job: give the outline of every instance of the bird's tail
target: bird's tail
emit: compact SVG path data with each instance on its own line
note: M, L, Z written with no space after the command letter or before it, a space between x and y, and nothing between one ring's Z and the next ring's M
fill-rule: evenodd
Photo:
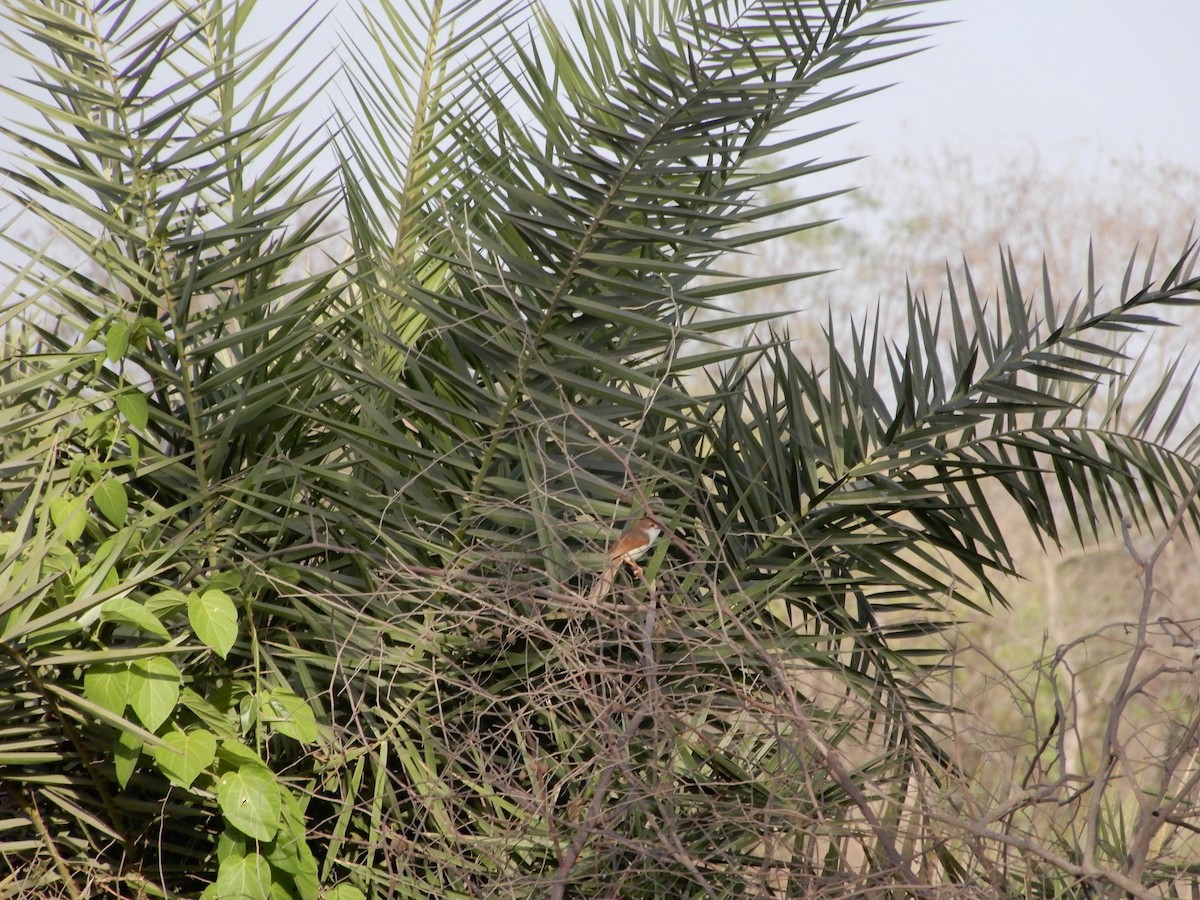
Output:
M611 589L614 581L617 565L609 561L605 566L596 580L588 596L588 601L594 604L600 602L608 593Z

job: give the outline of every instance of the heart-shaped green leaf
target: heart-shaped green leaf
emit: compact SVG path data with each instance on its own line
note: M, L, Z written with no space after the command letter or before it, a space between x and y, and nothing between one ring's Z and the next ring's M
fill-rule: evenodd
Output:
M241 767L222 776L218 785L217 796L219 806L227 822L251 838L261 841L271 841L279 829L281 805L278 786L269 770L256 764Z
M127 785L138 760L143 744L142 740L135 735L125 732L120 732L114 744L114 767L118 784L123 788Z
M138 429L144 429L148 422L148 406L146 398L142 393L134 391L120 394L115 398L116 407L128 424Z
M225 898L238 898L238 900L268 900L272 881L270 865L264 857L256 853L250 853L243 856L232 856L222 861L218 869L215 896Z
M169 633L158 618L141 604L135 601L122 597L115 597L105 602L101 610L101 621L111 621L131 625L164 638L170 638Z
M185 788L189 787L205 768L212 764L215 758L217 741L213 734L204 730L195 730L187 733L175 729L163 737L163 746L155 748L153 755L158 766L172 781Z
M124 358L129 346L130 328L129 323L122 321L116 321L110 327L106 336L106 354L109 361L116 362Z
M128 496L125 486L119 481L112 477L106 477L96 485L93 495L93 500L101 514L110 522L119 528L124 525L128 515Z
M197 594L193 594L188 597L188 618L192 628L198 638L207 646L224 659L236 640L238 628L237 612L233 602L229 596L220 590L206 590Z
M130 679L128 663L98 663L88 667L84 677L84 694L87 699L116 714L121 714L127 705L130 687Z
M263 702L262 717L280 733L289 736L302 743L311 743L317 740L318 732L315 716L311 707L301 698L288 690L266 691Z
M130 694L129 703L147 730L155 731L170 715L178 701L181 676L175 664L167 657L154 657L134 661L130 666Z
M79 539L85 528L89 517L87 511L85 499L79 498L59 497L50 502L51 519L60 531L65 541L71 543Z

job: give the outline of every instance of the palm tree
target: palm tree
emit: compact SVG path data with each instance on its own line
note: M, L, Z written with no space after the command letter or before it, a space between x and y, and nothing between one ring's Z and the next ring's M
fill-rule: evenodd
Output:
M954 768L939 734L937 633L965 609L1004 601L996 577L1014 567L988 491L1007 493L1036 532L1055 542L1133 520L1168 521L1198 476L1192 440L1172 435L1185 410L1158 391L1129 426L1126 393L1101 390L1124 379L1119 338L1158 324L1150 308L1198 299L1186 256L1165 275L1127 283L1107 306L1093 284L1068 304L1028 302L1012 270L994 302L955 282L943 306L908 296L909 336L894 342L868 326L830 337L827 361L798 359L781 333L748 345L723 340L764 319L724 311L739 293L805 276L725 273L722 260L808 226L776 223L816 197L761 198L828 166L787 156L821 135L796 131L804 116L856 97L826 82L909 52L914 1L675 3L579 7L573 37L534 7L425 4L363 16L378 54L346 48L348 97L330 138L298 117L327 84L297 96L285 73L305 35L296 24L266 47L242 48L243 7L6 1L7 43L38 75L18 96L43 122L8 131L24 154L7 169L8 195L56 236L45 248L14 238L4 314L1 611L6 857L29 889L57 876L63 894L129 890L310 895L335 882L389 896L818 896L962 877L963 865L945 846L917 841L923 821L907 801ZM584 599L616 525L648 509L668 534L597 606Z

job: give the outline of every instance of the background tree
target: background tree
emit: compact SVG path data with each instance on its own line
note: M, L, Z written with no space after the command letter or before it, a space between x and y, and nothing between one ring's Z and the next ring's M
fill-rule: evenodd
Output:
M777 155L818 135L796 133L804 115L854 97L817 88L906 49L911 2L687 4L579 8L576 39L534 13L537 40L511 37L521 7L415 7L367 19L388 64L353 67L354 113L338 124L336 173L320 173L322 138L294 130L301 99L277 93L299 31L259 50L238 47L248 8L13 2L7 44L38 72L24 98L45 124L13 131L26 155L9 169L10 193L99 270L25 243L5 295L10 341L0 375L5 530L0 587L6 854L19 889L83 896L103 890L241 895L584 896L851 895L959 884L964 892L1024 890L1045 866L1005 858L1004 835L938 832L942 817L920 799L962 774L947 751L937 686L944 660L932 638L963 610L1004 601L998 579L1014 568L1005 534L989 511L987 485L1013 498L1030 529L1053 542L1112 524L1195 521L1195 450L1173 433L1181 408L1154 398L1126 428L1096 386L1120 377L1121 352L1103 340L1155 325L1154 307L1195 302L1189 260L1129 282L1106 306L1093 284L1068 306L1026 300L1013 266L990 304L967 282L951 285L944 310L909 297L906 340L832 332L820 366L779 339L723 343L765 316L713 315L739 293L802 276L726 274L722 259L805 227L778 219L813 198L762 199L813 170ZM670 536L598 606L585 593L619 520L649 507ZM1111 843L1089 841L1085 860L1050 876L1127 889L1169 866L1149 851L1128 864ZM349 220L348 249L315 272L296 272L336 209Z
M824 276L804 282L800 308L788 320L794 338L816 354L824 344L816 311L831 310L840 327L879 310L891 328L903 326L904 304L884 304L898 284L907 284L915 295L944 299L947 265L959 277L965 269L980 286L998 284L1009 255L1020 272L1040 273L1044 264L1052 285L1083 285L1091 262L1095 284L1115 290L1122 282L1131 250L1138 247L1146 260L1156 251L1160 259L1173 258L1191 243L1200 207L1200 175L1195 170L1142 153L1128 156L1110 155L1103 147L1083 145L1061 159L1044 159L1034 148L1019 145L1000 149L986 159L947 144L922 155L889 148L869 152L854 173L864 187L825 201L806 211L833 222L763 246L749 269L784 272L798 253ZM793 307L787 286L754 291L737 307L743 312ZM1190 327L1170 330L1157 339L1167 351L1156 355L1163 364L1186 347L1193 323L1190 309L1179 310L1177 321ZM1149 391L1164 372L1160 366L1143 385ZM1064 305L1072 294L1058 297Z

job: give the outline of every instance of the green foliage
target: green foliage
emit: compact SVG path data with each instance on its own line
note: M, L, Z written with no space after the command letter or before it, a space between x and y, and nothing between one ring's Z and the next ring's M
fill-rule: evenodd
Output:
M88 884L212 897L629 895L728 896L783 886L791 895L874 889L916 879L917 863L954 880L964 871L950 855L904 856L901 806L920 780L953 771L934 722L942 658L931 638L965 607L1003 599L994 579L1013 565L984 488L996 484L1050 542L1121 519L1168 520L1197 475L1193 443L1172 436L1185 408L1154 398L1127 426L1122 389L1106 407L1100 386L1123 383L1123 350L1105 341L1159 325L1149 309L1198 300L1187 261L1104 304L1093 285L1065 308L1028 304L1011 266L997 306L955 283L945 311L911 297L908 337L830 331L827 363L798 359L782 337L749 347L722 343L764 317L727 315L717 301L805 274L738 277L720 271L722 257L809 225L777 226L777 216L818 198L759 200L822 165L775 161L818 134L796 135L804 116L854 97L825 83L907 51L910 2L580 5L576 40L537 15L538 41L512 38L506 21L523 7L389 10L365 22L383 50L381 67L350 49L353 99L335 147L298 129L306 97L285 79L301 36L289 29L263 48L238 45L249 6L91 7L8 0L9 48L38 72L23 100L45 123L11 131L26 158L8 171L9 195L57 235L45 250L6 237L27 262L12 274L11 342L0 365L0 653L0 774L15 797L0 849L31 887L52 867L75 896ZM652 507L670 536L597 607L583 598L616 518ZM335 210L348 220L348 247L321 242ZM336 174L318 168L327 149L341 155Z
M14 799L4 837L4 856L31 890L40 882L39 856L26 853L36 836L72 896L96 881L170 885L198 894L205 883L255 885L278 896L317 896L316 862L307 848L302 793L269 766L317 741L316 718L290 687L294 673L247 668L258 641L253 627L264 590L221 535L236 526L225 480L242 470L218 451L238 442L267 469L274 433L267 427L242 436L223 430L223 407L246 404L246 392L275 378L287 327L262 313L320 302L322 283L284 275L311 243L313 225L281 230L301 208L320 202L322 187L305 186L316 145L290 142L293 117L272 96L272 82L285 61L270 48L240 55L235 42L243 20L222 10L158 12L130 27L122 15L32 3L5 5L15 27L6 43L39 71L46 128L12 132L31 164L9 174L10 193L60 236L45 252L7 238L29 261L8 290L19 289L0 371L4 511L0 579L5 780ZM20 31L36 35L44 56L17 41ZM245 378L225 363L239 360L259 373Z

